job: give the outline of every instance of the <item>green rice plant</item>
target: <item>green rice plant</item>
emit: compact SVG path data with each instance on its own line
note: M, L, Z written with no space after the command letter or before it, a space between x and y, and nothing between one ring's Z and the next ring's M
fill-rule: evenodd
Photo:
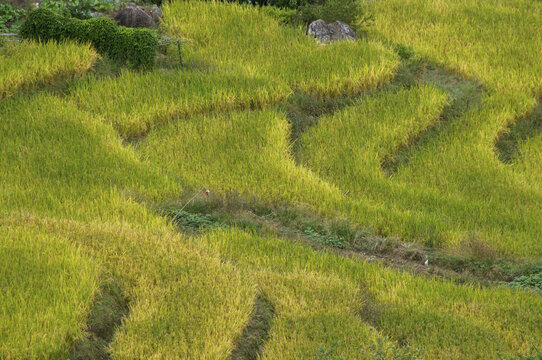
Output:
M226 358L249 319L255 292L255 283L246 280L239 270L224 262L215 254L207 253L187 244L164 223L147 230L142 229L133 221L129 223L85 222L33 216L14 216L0 219L0 226L12 228L28 237L32 234L27 231L29 227L42 236L78 249L81 254L99 262L101 271L109 276L117 279L130 303L129 313L115 333L109 349L113 359L153 358L180 358L185 359ZM46 349L62 348L66 350L84 326L80 315L70 334L76 335L65 338L60 330L42 338L40 344ZM62 308L59 294L47 298L66 314L81 315L88 307L73 305L77 298L70 298ZM67 280L67 274L60 294L70 294L66 289L78 289L86 283L78 283L77 278ZM40 325L39 318L26 317L18 326L29 328ZM5 333L18 338L26 345L25 331L14 333L7 327ZM54 254L55 247L49 247L48 262L59 261L59 256ZM0 261L25 258L20 251L9 257L1 256ZM88 277L96 276L96 270L85 268L83 274ZM40 307L29 306L28 310L31 315L40 313ZM9 342L5 347L7 352L20 351ZM34 277L30 275L22 284L31 284ZM67 352L60 352L51 358L62 358ZM11 291L15 284L10 283L5 288ZM32 346L27 350L38 351L38 346ZM59 317L58 321L70 325L65 319ZM90 296L86 304L90 304L92 292ZM30 258L25 264L32 265ZM9 308L18 308L15 303ZM36 298L43 295L36 293Z
M178 199L182 188L205 188L222 196L231 191L277 203L302 204L326 217L341 216L374 228L379 233L451 248L468 242L473 255L540 256L542 248L539 242L542 194L540 135L521 140L519 158L511 165L501 164L492 149L495 141L507 126L533 107L542 88L536 56L541 41L532 30L540 21L539 5L525 0L499 1L384 1L369 3L377 15L373 35L410 46L416 54L484 83L485 93L480 104L454 116L449 125L413 152L410 161L389 178L381 168L383 161L437 121L448 100L445 93L425 84L365 97L325 117L301 136L300 165L291 156L290 127L285 115L271 107L285 99L298 88L321 100L373 90L388 80L397 67L397 55L377 42L362 41L321 47L295 29L279 27L278 21L256 8L213 2L171 2L165 6L166 24L173 35L186 39L186 68L142 73L124 71L118 78L77 80L63 99L46 93L0 100L0 288L10 296L0 298L0 358L64 358L82 331L101 277L115 278L130 303L129 313L114 335L108 349L114 359L155 358L228 358L249 323L255 298L267 298L274 311L261 359L314 358L334 347L334 357L370 359L381 354L403 356L413 349L424 349L428 359L494 359L542 347L541 297L535 293L502 286L484 287L395 271L376 264L320 251L276 237L263 237L233 228L219 228L188 239L176 234L172 224L143 205ZM328 245L339 245L348 232L337 223L331 236L312 226L307 234ZM187 226L211 225L212 219L180 213ZM521 285L537 283L538 277L517 280ZM133 144L121 140L144 135L148 136ZM501 37L490 31L496 22L502 30ZM380 348L370 346L383 338Z
M180 70L169 73L157 72L143 74L124 70L117 79L90 79L80 82L72 91L72 99L82 108L102 117L107 123L112 124L124 138L138 138L148 133L154 125L166 123L176 117L189 117L209 112L219 112L244 108L257 108L277 103L286 98L289 92L288 88L274 81L269 82L262 78L241 74L236 71L213 72Z
M300 270L302 271L284 274L268 271L262 271L256 274L259 287L275 308L275 313L269 335L262 355L262 359L314 359L322 346L326 348L336 345L336 355L342 359L359 358L364 345L373 338L374 334L370 330L369 325L357 314L362 308L365 301L363 293L352 282L333 275Z
M447 128L436 134L420 148L414 149L408 165L399 169L393 181L420 192L429 189L435 193L464 203L466 208L451 210L447 216L439 212L446 207L433 205L416 208L418 212L426 211L447 222L451 219L461 219L473 231L482 230L485 240L502 253L538 258L541 252L536 239L540 230L541 183L537 181L536 168L540 158L539 152L529 145L534 139L527 139L519 146L526 149L524 159L519 159L515 166L504 166L495 155L494 144L511 124L520 119L536 105L536 98L542 91L542 83L538 75L542 70L537 51L542 43L542 38L534 30L541 19L540 2L522 1L501 2L488 0L475 2L465 1L398 1L372 2L370 6L376 17L373 35L388 41L410 45L418 55L463 75L481 82L486 91L480 105L454 118ZM451 234L441 230L442 226L435 224L434 233L439 234L454 244L462 242L467 234ZM484 214L474 218L472 214Z
M542 4L536 1L518 0L503 2L496 0L487 0L472 2L467 0L434 2L429 0L383 1L370 2L369 8L375 15L375 23L371 33L397 43L407 44L413 47L417 53L460 73L480 80L486 87L506 93L527 92L532 95L542 93L542 82L538 76L542 70L538 50L542 42L542 38L536 31L541 15ZM464 30L456 31L459 27Z
M98 58L96 52L87 45L68 42L58 43L54 42L40 43L31 41L18 43L14 42L5 42L0 48L0 90L0 99L11 96L23 89L33 89L40 85L50 85L62 80L66 80L78 75L82 75L89 70Z
M0 152L0 182L2 186L0 193L0 217L22 212L90 221L100 219L111 221L115 219L149 219L149 211L137 204L134 199L145 200L158 199L176 194L180 191L179 185L158 174L157 170L140 159L129 147L125 147L110 126L105 125L102 119L81 111L75 106L55 96L45 94L30 98L20 97L0 101L0 141L2 145Z
M345 358L371 359L376 352L369 347L385 334L391 340L380 349L385 352L395 350L395 355L406 354L421 355L413 349L424 349L425 358L452 359L500 359L501 355L527 351L533 346L542 346L541 340L540 315L532 310L542 307L542 298L536 294L499 287L485 287L469 285L459 285L449 280L439 280L386 269L380 265L312 250L300 244L272 237L266 238L234 229L215 231L192 241L196 245L218 252L225 258L255 274L259 286L276 309L268 341L264 349L263 358L292 358L296 354L302 358L313 358L318 348L337 344L335 355ZM369 324L356 320L370 317L377 331L370 331ZM400 349L395 342L409 345ZM360 336L355 345L349 342ZM358 319L349 317L354 312Z
M425 86L396 92L383 92L373 97L362 98L357 104L348 107L328 117L323 117L317 125L304 134L301 140L301 148L298 156L300 161L316 171L325 178L337 179L351 194L359 191L360 187L367 188L367 177L383 178L381 164L401 146L409 143L419 132L428 127L437 120L447 100L445 94L429 86Z
M375 343L369 346L368 354L370 354L370 360L422 360L424 357L423 352L416 348L411 348L409 345L404 348L398 347L395 344L387 342L382 338L378 338Z
M167 236L151 237L151 242L146 243L141 235L131 246L143 246L143 250L137 258L131 254L125 259L132 266L142 266L142 272L149 274L139 279L132 292L135 301L131 308L131 312L124 325L117 333L112 348L113 358L122 359L147 358L178 358L187 359L216 358L226 358L232 350L236 339L249 319L254 295L254 284L245 280L242 273L229 264L223 264L218 257L202 254L195 249L184 246L178 238L168 239ZM125 244L120 244L121 248L126 248ZM138 258L143 261L134 262Z
M525 175L529 183L534 185L542 183L542 172L541 174L542 167L540 161L542 157L542 134L538 134L534 136L531 136L524 141L518 144L518 150L521 154L514 163L514 167L520 172Z
M138 144L137 151L149 162L161 168L163 173L178 180L188 188L205 188L222 195L227 192L235 192L251 195L267 201L281 201L300 202L308 204L322 204L339 200L341 196L336 188L326 183L309 171L296 165L289 153L288 135L289 127L284 115L272 110L234 112L223 114L200 116L188 119L180 119L152 132Z
M125 72L115 79L98 80L94 79L81 83L72 90L73 97L82 108L101 115L110 123L114 124L122 136L128 138L139 137L146 134L153 125L169 121L176 116L188 117L205 112L221 112L234 109L251 109L272 106L286 99L297 87L322 97L340 96L346 93L352 94L374 89L387 81L398 64L395 55L379 43L363 41L352 43L340 43L324 47L309 39L298 29L280 26L277 20L265 12L252 7L214 2L180 2L167 3L164 8L164 22L173 36L187 41L182 50L185 68L164 73L158 72L144 74ZM280 63L272 59L278 54L282 54ZM231 24L235 24L235 32L230 30Z
M99 263L91 258L64 238L59 238L53 235L43 233L31 226L0 224L0 287L2 291L0 302L0 355L1 359L57 359L66 358L72 343L82 332L86 316L90 310L94 293L97 288L100 271Z
M304 34L302 29L280 26L276 20L254 7L213 1L176 1L164 5L164 21L170 32L175 36L186 40L194 56L212 63L222 68L238 65L265 78L272 79L278 78L289 86L327 97L358 93L376 88L390 79L398 63L396 57L379 43L364 41L335 43L330 46L321 46ZM196 16L199 21L190 21ZM280 56L280 61L276 61L276 56Z
M526 213L533 216L524 216L510 211L511 204L507 194L528 190L509 189L498 194L492 182L486 182L486 197L465 195L469 182L464 180L461 193L450 191L441 191L428 183L427 178L433 175L426 172L430 164L439 165L434 158L451 165L447 167L440 166L435 171L446 173L457 159L447 159L447 152L427 152L422 147L423 157L415 158L406 166L400 167L398 173L390 178L385 176L381 166L385 159L403 144L408 144L414 136L437 119L444 103L444 95L425 87L395 92L386 92L367 99L354 106L348 107L332 116L322 118L316 126L303 136L298 157L302 163L328 181L337 185L361 203L346 211L359 222L371 224L378 232L389 235L399 235L406 239L417 239L433 246L451 245L467 241L469 233L478 232L489 245L505 253L537 257L541 251L535 234L540 231L539 212L539 195L530 194L522 196L525 200L521 205ZM368 200L375 204L382 204L382 210L373 212L355 210ZM470 170L465 163L461 177ZM483 218L473 217L473 213L485 214ZM448 184L448 190L454 185Z
M183 247L179 238L170 234L166 221L135 201L157 201L163 196L174 196L180 192L180 187L134 153L133 149L124 145L111 126L104 124L103 120L81 110L64 99L46 94L29 97L18 97L0 102L1 136L0 182L2 186L0 217L3 225L13 226L29 236L26 228L36 229L36 233L71 244L102 265L101 269L119 280L131 303L130 314L113 339L111 351L116 358L147 358L164 354L179 358L224 357L229 353L249 316L252 299L253 285L242 281L238 272L230 266L222 264L216 256L212 258ZM73 304L80 299L74 296L62 311L77 318L77 322L58 316L66 330L58 325L47 328L38 341L25 347L12 340L1 349L8 357L21 358L15 351L24 351L38 359L46 348L57 352L47 357L63 358L84 327L84 317L91 302L96 283L84 305ZM40 306L36 302L29 304L26 318L12 320L29 329L39 324ZM86 284L74 278L73 282L65 281L62 288L77 289ZM2 261L25 259L22 253L13 254L2 257ZM32 273L22 280L20 288L32 284ZM26 331L18 331L12 334L7 327L4 332L15 339ZM16 283L10 283L2 288L9 292L17 290ZM59 254L51 254L49 262L63 261ZM55 304L63 297L53 294L48 300ZM100 273L86 269L84 275L96 277ZM2 305L25 309L2 300ZM40 261L30 259L24 269ZM138 229L153 229L139 234ZM192 323L195 316L201 321ZM5 323L11 324L9 317Z

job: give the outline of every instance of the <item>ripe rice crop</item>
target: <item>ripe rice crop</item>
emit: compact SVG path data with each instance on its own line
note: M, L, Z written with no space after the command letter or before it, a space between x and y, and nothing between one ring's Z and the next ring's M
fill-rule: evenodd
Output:
M41 43L30 41L25 41L20 43L12 42L5 42L0 45L0 99L11 96L24 88L34 88L39 85L50 85L63 79L67 79L77 75L83 74L90 69L98 57L97 53L89 45L66 42L59 44L55 42Z
M0 224L0 285L2 289L0 300L0 355L1 359L30 359L59 358L67 352L72 342L81 335L86 317L90 309L100 273L96 262L64 239L42 233L33 227L15 226Z
M517 350L523 352L541 346L542 332L540 314L532 310L542 307L542 298L535 294L523 293L503 287L490 288L458 284L394 271L367 262L314 251L302 245L272 237L265 238L235 229L218 231L194 240L194 244L217 251L224 257L253 273L261 291L278 307L270 332L270 338L264 349L263 359L311 358L321 346L329 350L335 343L337 356L365 359L361 353L375 338L386 334L414 347L425 350L426 357L442 359L498 359ZM374 325L376 332L369 331L369 324Z
M305 36L301 30L283 27L273 18L253 7L215 2L179 2L166 4L164 10L165 22L174 37L186 40L183 50L186 68L165 73L158 72L145 74L125 72L117 79L91 80L74 89L73 96L82 108L102 115L107 122L112 123L123 137L138 137L146 134L153 124L165 123L175 116L187 117L209 111L220 112L235 109L251 109L271 106L285 100L296 88L325 97L331 97L358 93L376 88L390 79L398 63L396 56L379 43L361 40L354 43L342 43L324 48ZM232 23L236 23L234 32L227 30Z
M213 1L172 1L164 5L164 23L171 36L186 40L183 51L186 68L139 72L123 70L117 77L89 76L72 81L66 92L57 96L44 92L13 94L84 74L98 57L86 45L21 43L0 48L0 281L0 359L66 359L76 340L90 330L87 320L102 283L114 278L128 304L128 313L104 348L113 359L227 359L244 335L257 299L263 298L273 310L261 352L261 359L313 359L326 356L347 359L373 359L371 344L424 350L426 359L499 359L542 347L542 298L537 294L494 284L462 283L433 276L433 263L415 266L415 274L368 261L363 253L317 245L317 251L296 240L310 241L303 234L277 230L291 239L268 234L283 224L271 221L260 234L219 223L192 236L182 233L155 210L165 204L181 202L183 189L209 189L219 203L228 192L287 207L298 205L328 221L338 216L373 233L442 248L445 255L471 250L475 263L480 255L469 244L478 244L495 256L526 257L536 261L541 256L542 210L542 136L534 129L518 141L517 155L509 164L501 162L494 149L500 137L534 108L542 92L540 49L541 3L530 0L478 1L385 0L367 3L376 18L368 40L322 46L305 37L302 29L281 25L259 8ZM481 101L445 120L445 115L456 99L454 82L420 81L402 89L385 87L400 65L392 44L412 47L414 56L480 84ZM293 148L289 115L283 112L289 97L298 90L312 99L341 103L321 117L314 117ZM406 148L408 156L390 176L382 164Z

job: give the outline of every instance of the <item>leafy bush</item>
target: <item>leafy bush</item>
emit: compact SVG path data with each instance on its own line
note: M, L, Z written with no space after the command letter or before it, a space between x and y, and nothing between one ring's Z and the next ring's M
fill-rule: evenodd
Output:
M363 353L369 355L371 360L424 360L424 352L417 348L413 348L409 346L403 347L396 346L395 344L389 342L382 338L378 338L373 344L369 346L369 353Z
M231 2L235 2L252 5L259 6L272 6L280 8L288 8L293 9L297 8L302 5L311 2L310 0L228 0Z
M156 5L161 6L163 2L163 0L147 0L145 1Z
M358 23L358 18L364 12L361 6L361 2L350 0L321 0L315 3L308 3L298 8L298 16L300 21L307 24L318 19L321 19L327 22L342 21L354 27L360 27Z
M142 68L149 68L155 65L155 55L158 43L156 38L149 29L135 29L118 27L110 18L98 18L86 20L81 20L58 15L47 9L38 9L29 14L21 29L22 37L45 41L53 39L59 41L69 39L91 43L99 53L106 55L115 60L133 67Z
M297 11L293 14L287 14L286 20L291 23L298 24L307 24L318 19L322 19L327 22L342 21L354 27L358 31L363 29L370 19L370 17L364 16L364 9L360 1L354 0L262 0L258 1L250 0L229 0L242 3L261 6L266 5L282 9L293 9Z
M335 354L337 345L333 344L331 348L327 351L324 347L320 347L317 351L315 360L342 360L342 358L337 356L336 358Z
M73 0L69 1L61 0L43 0L39 8L50 10L60 15L82 19L87 19L97 16L97 12L106 11L110 11L118 7L119 3L119 0Z
M262 7L262 11L268 15L278 20L280 24L287 23L293 23L297 21L297 12L293 9L285 8L281 8L270 6L266 7Z
M191 213L181 210L168 210L163 213L172 219L170 220L180 227L185 230L190 229L195 231L199 231L215 229L220 227L217 217L207 214Z
M404 44L396 44L394 47L395 51L397 52L401 59L406 60L412 59L415 54L414 50L411 46Z
M529 289L537 291L542 291L542 272L534 274L521 276L514 279L514 280L507 284L507 286L515 288L525 289Z
M330 246L340 248L345 248L344 240L343 238L327 234L322 234L311 227L309 227L303 231L306 235L313 240L327 246Z
M25 11L21 9L16 9L9 4L0 4L0 32L5 32L10 31L11 25L20 19L23 15L24 17Z

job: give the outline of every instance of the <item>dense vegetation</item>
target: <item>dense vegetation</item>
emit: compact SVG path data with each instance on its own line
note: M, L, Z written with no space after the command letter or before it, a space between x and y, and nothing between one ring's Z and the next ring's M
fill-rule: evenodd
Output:
M100 53L122 64L126 63L129 66L139 68L151 68L155 65L158 42L157 38L150 30L118 27L112 19L103 17L86 20L81 20L56 14L52 11L45 9L38 9L30 12L21 28L20 34L25 38L46 42L50 40L62 41L67 40L73 40L83 43L90 43Z
M323 46L306 37L302 26L282 24L284 11L228 2L175 0L164 4L163 32L183 41L183 67L178 66L177 47L157 55L157 65L145 72L115 65L105 38L62 36L61 41L5 41L0 44L0 300L0 359L77 359L94 354L115 359L514 359L539 358L542 345L541 277L542 151L537 100L541 95L542 3L529 0L432 1L428 0L391 0L370 2L355 16L372 13L375 21L366 39ZM99 24L121 32L108 20L78 20L40 11L33 13L75 24ZM36 24L31 16L26 24L37 32L66 31ZM514 154L502 162L498 151ZM275 4L300 9L301 3Z

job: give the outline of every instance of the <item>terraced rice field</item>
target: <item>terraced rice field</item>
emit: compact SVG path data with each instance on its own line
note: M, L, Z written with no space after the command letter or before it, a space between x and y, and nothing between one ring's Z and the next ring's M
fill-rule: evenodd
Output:
M284 25L260 8L219 2L175 0L164 5L164 28L170 36L184 40L184 68L166 67L143 73L126 70L109 77L98 73L99 56L87 44L8 42L0 46L0 349L1 359L42 359L91 358L86 351L111 359L393 359L400 354L409 359L521 359L542 348L542 298L538 291L517 289L495 281L542 271L542 162L539 99L542 93L542 3L530 0L441 0L385 0L365 5L376 16L366 40L322 46L307 38L302 29ZM406 256L388 262L399 250ZM529 273L517 269L529 263ZM444 262L464 264L458 269Z

